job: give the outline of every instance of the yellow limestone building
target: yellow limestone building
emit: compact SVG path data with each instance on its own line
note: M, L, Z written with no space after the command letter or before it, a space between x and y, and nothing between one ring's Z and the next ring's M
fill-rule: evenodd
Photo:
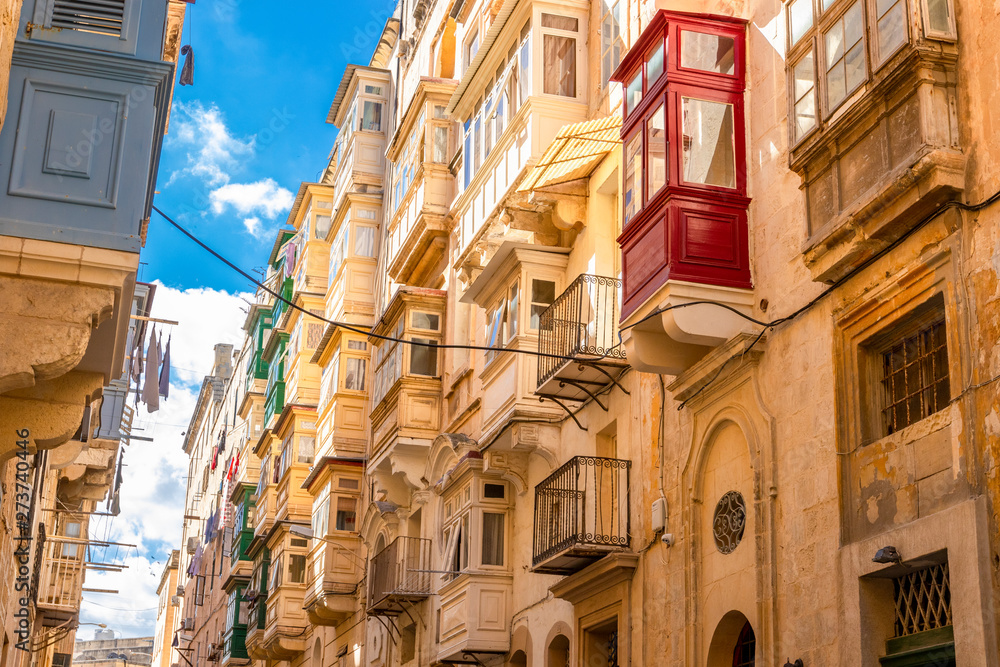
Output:
M341 132L321 184L305 184L269 259L281 282L262 353L270 362L264 429L253 450L261 463L250 557L248 655L258 665L791 665L997 665L997 487L998 257L995 63L989 46L1000 22L991 8L964 0L697 2L403 1L387 23L370 65L347 68L329 117Z

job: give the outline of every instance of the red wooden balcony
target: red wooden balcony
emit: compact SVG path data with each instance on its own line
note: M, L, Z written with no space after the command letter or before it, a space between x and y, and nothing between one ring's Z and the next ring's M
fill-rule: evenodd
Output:
M658 312L664 308L694 301L715 301L749 314L752 301L747 222L747 174L744 106L746 38L744 21L736 18L660 11L645 30L612 78L625 86L623 140L623 231L618 240L623 254L622 332L629 360L637 369L676 375L743 328L743 320L730 311L709 304Z

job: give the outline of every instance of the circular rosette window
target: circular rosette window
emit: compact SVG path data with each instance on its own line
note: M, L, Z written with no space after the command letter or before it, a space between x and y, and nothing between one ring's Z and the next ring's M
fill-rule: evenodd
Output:
M729 554L733 552L742 540L746 524L746 506L743 496L737 491L728 491L719 501L715 509L713 521L713 531L716 548L723 554Z

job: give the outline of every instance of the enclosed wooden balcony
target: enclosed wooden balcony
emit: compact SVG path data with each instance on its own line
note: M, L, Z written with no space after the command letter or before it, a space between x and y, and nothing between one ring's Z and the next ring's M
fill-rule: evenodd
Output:
M334 534L324 539L318 539L309 554L307 587L304 604L311 622L318 625L337 625L353 613L356 607L356 593L364 572L363 561L359 555L361 551L361 538L355 533L338 535Z
M367 609L369 615L393 615L402 612L404 608L403 603L419 601L431 596L431 540L413 537L399 537L374 556L371 565Z
M48 625L71 620L77 616L80 608L85 571L85 556L88 543L86 539L57 536L51 536L46 538L36 558L40 557L38 575L38 592L37 607L44 615L43 625Z
M625 351L620 342L618 333L620 280L608 277L582 274L541 314L539 330L539 352L549 356L538 356L538 382L536 392L537 396L562 400L581 401L595 396L610 384L617 384L617 379L627 366ZM572 357L572 360L558 357Z
M535 487L535 502L532 570L539 573L568 574L583 568L613 551L627 550L630 544L629 527L629 494L631 461L587 456L578 456L571 459Z

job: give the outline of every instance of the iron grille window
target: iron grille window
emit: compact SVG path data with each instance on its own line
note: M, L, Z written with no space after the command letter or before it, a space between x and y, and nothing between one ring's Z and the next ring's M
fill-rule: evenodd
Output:
M895 629L896 638L953 625L948 564L942 563L922 570L908 573L894 579Z
M950 399L947 344L944 318L942 317L915 334L896 341L890 348L882 353L882 383L884 393L883 424L883 435L890 435L944 408Z

